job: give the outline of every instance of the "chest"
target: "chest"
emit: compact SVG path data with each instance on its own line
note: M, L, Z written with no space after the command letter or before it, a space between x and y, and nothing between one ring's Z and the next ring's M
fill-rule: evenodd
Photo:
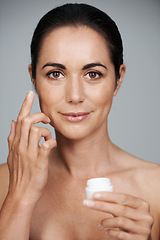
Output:
M89 209L83 206L82 201L78 201L75 199L70 202L63 200L63 205L62 203L56 204L48 202L48 203L41 201L35 210L32 219L30 235L31 240L72 240L97 240L102 239L100 240L106 239L105 229L100 229L99 224L101 220L107 217L107 215L101 212L96 211L92 209Z
M102 229L98 226L101 220L111 216L106 213L87 208L83 206L83 201L86 197L85 196L84 186L79 186L75 188L66 189L66 191L59 191L59 189L54 189L50 192L46 192L40 200L35 209L32 219L30 233L30 240L81 240L107 240L107 237L105 233L105 229ZM119 184L118 181L113 181L114 185L114 191L118 192L122 192L139 197L143 197L144 200L146 197L141 188L135 183L128 181L128 184ZM154 221L153 232L158 231L158 221ZM132 191L131 189L130 185L132 185ZM152 217L154 214L154 210L153 212ZM148 201L148 199L145 200Z

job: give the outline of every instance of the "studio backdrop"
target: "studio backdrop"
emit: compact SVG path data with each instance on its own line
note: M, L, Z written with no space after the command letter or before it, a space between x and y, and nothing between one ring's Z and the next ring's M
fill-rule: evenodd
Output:
M109 116L109 132L111 140L117 145L132 154L145 160L160 163L160 66L160 0L88 0L84 1L46 0L29 0L25 1L21 0L6 0L0 2L0 164L7 161L8 150L7 139L10 129L11 121L16 119L23 101L29 89L33 89L28 72L28 66L30 62L30 44L33 32L40 18L51 9L55 7L68 2L73 3L87 3L99 8L107 13L117 24L122 36L124 48L124 63L126 64L127 70L122 86L118 94L114 99L112 109ZM40 111L37 97L36 97L32 111L34 112Z

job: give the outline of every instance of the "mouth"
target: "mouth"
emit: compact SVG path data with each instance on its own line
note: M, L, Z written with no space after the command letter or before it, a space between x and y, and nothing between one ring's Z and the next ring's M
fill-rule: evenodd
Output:
M91 112L69 112L67 113L61 113L62 117L66 119L67 121L74 122L78 122L82 121L88 117L90 113Z

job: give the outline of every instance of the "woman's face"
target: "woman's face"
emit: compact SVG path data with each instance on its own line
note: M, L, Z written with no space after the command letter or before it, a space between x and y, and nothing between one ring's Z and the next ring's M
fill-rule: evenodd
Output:
M79 27L74 27L66 26L54 30L45 37L39 55L36 72L36 90L39 96L41 110L51 119L51 125L64 136L70 139L80 139L93 134L100 130L104 132L107 126L107 119L112 103L113 96L117 93L119 84L115 91L115 74L114 67L109 56L109 51L105 39L95 31L85 26ZM124 65L122 65L120 75L121 73L120 83L124 75L125 69Z

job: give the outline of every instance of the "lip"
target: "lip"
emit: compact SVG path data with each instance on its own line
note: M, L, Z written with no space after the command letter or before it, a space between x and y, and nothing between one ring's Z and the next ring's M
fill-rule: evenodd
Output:
M70 112L66 113L61 113L62 117L66 119L67 121L72 122L79 122L84 120L89 116L90 112Z

